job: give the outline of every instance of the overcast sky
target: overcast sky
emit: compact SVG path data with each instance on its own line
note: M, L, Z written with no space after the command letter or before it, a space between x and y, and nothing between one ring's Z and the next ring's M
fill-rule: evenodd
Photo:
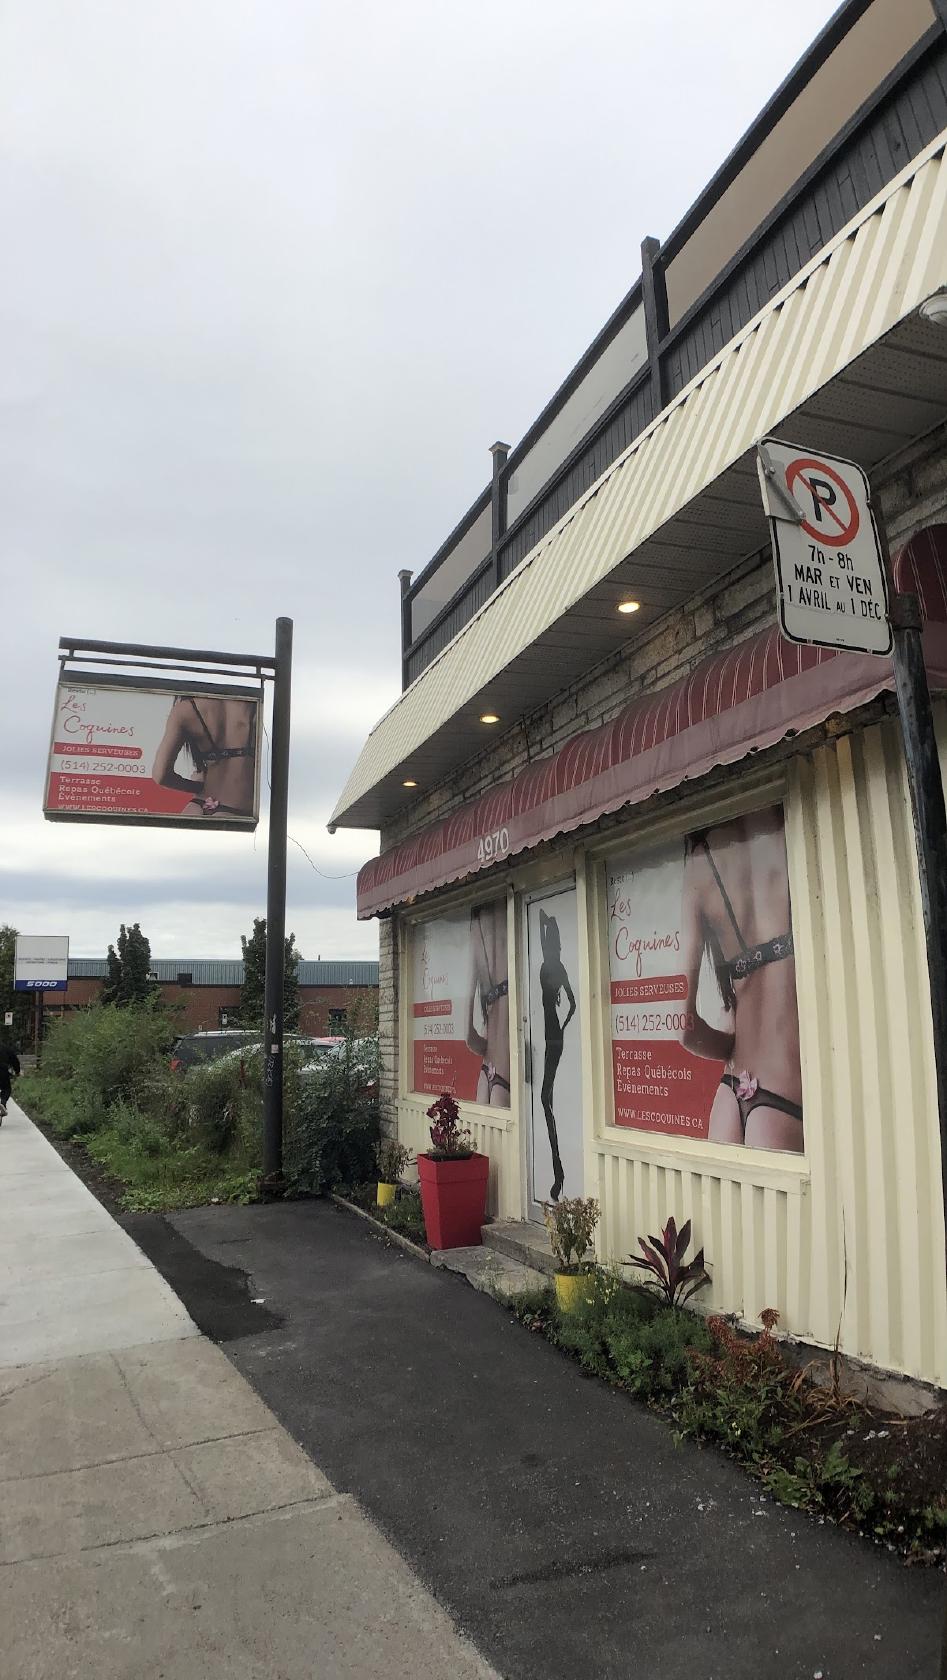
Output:
M367 731L399 692L398 568L420 569L487 480L492 440L515 443L638 275L640 239L666 236L830 13L829 1L661 0L263 0L5 0L0 13L0 218L5 252L0 270L0 513L3 705L0 918L28 933L70 933L74 954L101 955L122 921L140 921L157 956L239 956L239 935L265 906L265 837L93 827L44 824L40 807L60 634L268 651L277 614L295 618L296 669L290 829L324 875L291 846L288 921L305 956L374 956L376 927L355 922L353 871L378 848L375 834L325 831L325 821Z

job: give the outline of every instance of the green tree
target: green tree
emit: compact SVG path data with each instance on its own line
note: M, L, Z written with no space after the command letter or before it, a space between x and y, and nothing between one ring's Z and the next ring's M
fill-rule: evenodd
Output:
M253 929L251 936L241 936L244 976L239 1009L239 1017L242 1025L262 1029L264 1008L265 980L266 918L254 918ZM295 945L295 935L291 932L284 941L284 1027L293 1031L299 1023L298 971L300 954Z
M150 944L137 922L128 928L121 924L116 948L110 943L107 954L107 974L103 987L102 1002L121 1006L134 1005L151 1001L155 994L155 984L150 980L151 958Z
M0 930L0 1042L11 1042L19 1048L29 1043L31 1030L30 1024L34 998L28 993L15 993L14 988L14 973L16 929L9 925L1 925ZM4 1027L5 1014L12 1011L14 1018L12 1028Z

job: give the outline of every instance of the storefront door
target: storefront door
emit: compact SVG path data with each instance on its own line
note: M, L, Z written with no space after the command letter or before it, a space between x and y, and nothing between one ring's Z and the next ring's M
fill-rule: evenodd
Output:
M577 903L574 885L530 896L526 906L526 1026L529 1051L527 1066L528 1080L524 1108L529 1120L527 1131L527 1200L530 1219L542 1220L542 1202L583 1195L582 1089L578 1005L579 973Z

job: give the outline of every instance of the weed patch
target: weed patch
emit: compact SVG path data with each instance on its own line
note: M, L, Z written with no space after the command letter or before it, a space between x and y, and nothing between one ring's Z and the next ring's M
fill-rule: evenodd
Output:
M816 1386L805 1372L790 1367L773 1332L778 1315L767 1311L760 1336L743 1335L722 1318L703 1319L599 1270L587 1300L566 1315L559 1312L551 1288L510 1297L505 1304L528 1329L545 1336L592 1374L657 1409L672 1425L679 1438L716 1445L741 1464L774 1500L852 1529L916 1562L941 1562L947 1549L947 1408L910 1420L875 1414L849 1397Z
M376 1181L345 1187L342 1192L346 1198L391 1229L424 1249L428 1247L420 1197L417 1189L401 1186L395 1202L384 1208L378 1208L376 1198Z

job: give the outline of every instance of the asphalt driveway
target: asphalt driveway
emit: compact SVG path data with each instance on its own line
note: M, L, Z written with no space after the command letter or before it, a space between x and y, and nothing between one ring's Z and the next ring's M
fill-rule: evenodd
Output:
M639 1675L670 1680L797 1680L936 1676L944 1577L904 1566L889 1554L808 1517L761 1500L753 1484L717 1453L675 1443L670 1430L647 1410L592 1379L459 1278L411 1258L333 1204L314 1202L243 1208L205 1208L172 1216L126 1216L123 1221L175 1288L201 1329L219 1342L295 1439L311 1452L340 1490L351 1491L507 1680L616 1680Z

